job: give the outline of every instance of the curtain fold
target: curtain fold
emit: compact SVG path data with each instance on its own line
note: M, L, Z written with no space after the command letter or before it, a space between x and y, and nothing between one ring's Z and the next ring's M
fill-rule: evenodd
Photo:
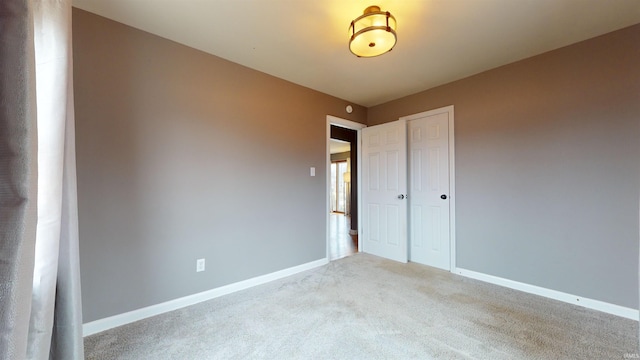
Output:
M35 89L35 73L33 31L33 22L28 2L21 0L2 0L0 4L0 359L23 359L27 346L28 322L31 306L31 295L36 231L37 191L37 139Z
M83 359L78 244L75 157L75 136L73 102L71 32L71 0L40 0L33 2L38 128L38 220L36 239L31 318L27 355L29 359Z
M72 72L72 51L68 48L68 54L67 109L65 129L64 156L64 165L62 183L62 194L61 225L59 253L57 287L55 304L55 314L51 353L55 355L55 359L84 359L84 351L82 329L82 312L80 278L78 221L77 188L75 145L75 125ZM71 7L70 4L67 8L69 43L71 45Z
M71 37L71 0L1 0L0 5L0 150L0 261L0 359L83 359L82 324L78 244L77 199L76 186Z

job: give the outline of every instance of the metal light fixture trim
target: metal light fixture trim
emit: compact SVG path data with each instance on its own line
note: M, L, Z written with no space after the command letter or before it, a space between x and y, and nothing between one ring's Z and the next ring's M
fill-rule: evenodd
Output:
M349 43L349 48L352 53L359 57L373 57L381 55L392 50L397 41L396 29L397 25L395 17L389 11L381 11L380 6L369 6L364 10L363 14L351 22L349 32L351 35Z

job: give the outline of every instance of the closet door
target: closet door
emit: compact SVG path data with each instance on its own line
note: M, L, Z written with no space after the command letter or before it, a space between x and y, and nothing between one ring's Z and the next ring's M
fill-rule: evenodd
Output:
M407 127L405 119L362 129L362 185L362 229L361 240L363 244L363 251L375 255L402 262L408 261L407 241Z
M451 114L447 111L433 111L412 116L408 122L409 172L410 254L410 261L419 263L447 270L451 269L450 235L449 142L449 118Z

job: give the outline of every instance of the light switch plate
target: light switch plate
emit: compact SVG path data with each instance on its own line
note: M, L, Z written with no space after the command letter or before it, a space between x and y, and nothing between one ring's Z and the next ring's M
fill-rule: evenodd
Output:
M315 176L315 167L311 167L310 170L310 176L313 176L311 177Z

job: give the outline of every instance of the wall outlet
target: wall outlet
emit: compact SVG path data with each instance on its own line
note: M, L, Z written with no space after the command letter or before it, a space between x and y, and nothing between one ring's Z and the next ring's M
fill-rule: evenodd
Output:
M205 271L205 259L203 258L201 259L197 259L196 266L196 272L200 272Z

